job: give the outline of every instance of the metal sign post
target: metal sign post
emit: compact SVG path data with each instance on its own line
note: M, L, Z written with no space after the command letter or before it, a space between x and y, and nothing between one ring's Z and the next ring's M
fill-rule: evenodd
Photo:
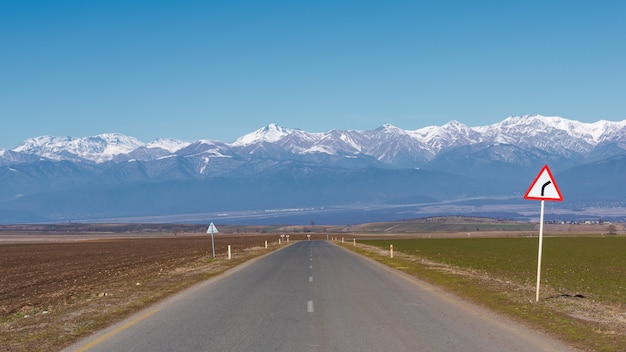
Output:
M540 301L539 300L540 285L541 271L542 248L543 237L544 217L544 206L545 202L543 199L541 202L540 225L539 233L538 264L537 271L536 294L536 302Z
M207 228L207 233L210 233L211 235L212 253L212 257L215 258L215 254L214 237L214 233L218 233L218 231L213 222L211 222L208 229Z
M541 202L539 238L538 259L536 291L536 302L540 301L539 300L540 284L543 237L544 219L545 200L554 201L562 201L563 199L562 195L547 165L545 165L533 182L526 193L523 199L532 200L540 200Z

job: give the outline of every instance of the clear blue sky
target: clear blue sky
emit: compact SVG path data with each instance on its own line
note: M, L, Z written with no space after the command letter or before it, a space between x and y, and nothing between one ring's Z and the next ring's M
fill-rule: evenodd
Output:
M626 1L366 1L158 1L109 0L105 1L37 1L22 0L0 2L0 148L13 148L29 137L47 135L80 137L118 131L147 142L163 136L190 141L209 139L230 142L237 137L273 122L286 127L321 133L333 129L372 129L387 123L409 130L456 120L471 126L492 124L512 115L538 114L555 115L586 122L626 120Z

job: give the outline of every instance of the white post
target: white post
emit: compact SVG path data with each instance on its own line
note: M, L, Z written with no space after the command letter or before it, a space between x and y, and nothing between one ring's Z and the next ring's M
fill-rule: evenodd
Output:
M346 242L344 242L344 238L343 236L341 242L344 243Z
M353 238L353 246L356 246L356 239Z
M228 259L231 259L231 245L228 245Z
M268 242L269 241L265 240L265 247L267 250L268 246Z
M281 243L281 239L279 237L279 246Z
M390 247L390 258L393 258L393 244L391 244Z
M536 294L536 302L540 301L539 300L540 288L541 270L542 248L543 237L544 217L544 203L546 202L542 199L541 204L540 221L539 238L538 261L537 275Z

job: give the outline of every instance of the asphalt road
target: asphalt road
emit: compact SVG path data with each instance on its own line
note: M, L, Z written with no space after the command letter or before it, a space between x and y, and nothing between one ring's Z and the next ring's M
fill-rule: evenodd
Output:
M306 241L297 243L241 266L222 276L212 279L144 311L81 342L65 351L290 351L481 351L571 351L566 346L452 297L444 292L325 241Z

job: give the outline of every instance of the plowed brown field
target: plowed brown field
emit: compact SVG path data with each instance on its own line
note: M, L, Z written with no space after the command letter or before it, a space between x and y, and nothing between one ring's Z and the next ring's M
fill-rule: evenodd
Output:
M214 273L222 271L250 258L267 252L263 242L267 239L275 249L278 244L278 235L215 235L216 259L212 259L211 236L171 236L167 238L113 238L83 241L77 241L81 236L77 235L49 242L25 243L0 243L0 351L43 350L54 350L96 328L102 327L145 304L150 303ZM232 248L233 260L226 259L228 244ZM291 235L291 240L306 239L306 235ZM114 312L105 317L97 318L103 312Z

